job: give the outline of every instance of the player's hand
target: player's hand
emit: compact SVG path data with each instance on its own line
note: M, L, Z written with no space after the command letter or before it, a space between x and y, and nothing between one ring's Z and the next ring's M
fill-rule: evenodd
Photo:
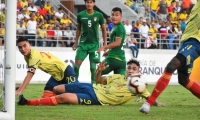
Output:
M18 91L17 89L15 94L18 96L22 94L23 93L19 90Z
M107 63L103 61L104 62L102 62L99 64L97 69L99 69L97 70L101 72L109 67L110 66L105 64Z
M99 48L97 52L100 53L102 51L106 51L107 50L104 46L100 48Z
M78 44L75 43L72 47L73 50L76 50L78 45Z
M107 57L108 56L108 52L104 52L103 55L103 57Z

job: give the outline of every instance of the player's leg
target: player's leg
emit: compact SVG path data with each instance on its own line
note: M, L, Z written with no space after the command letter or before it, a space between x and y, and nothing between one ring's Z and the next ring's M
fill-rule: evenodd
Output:
M167 65L163 74L159 79L157 82L155 87L151 95L148 99L146 103L144 103L142 107L140 109L141 112L148 113L150 109L150 105L151 107L157 98L167 86L171 78L173 72L177 69L185 69L189 67L189 65L191 69L192 67L193 61L198 57L200 52L199 43L198 41L194 39L191 39L183 43L182 44L179 50L179 52ZM187 82L187 80L183 80L186 82ZM182 82L181 84L183 84Z
M78 82L78 80L76 76L76 74L73 68L69 65L68 65L64 72L64 76L62 80L61 79L61 84L70 84L76 82Z
M92 79L91 83L94 84L96 83L95 78L96 64L100 62L100 55L97 51L99 47L98 43L97 46L95 43L94 45L90 45L90 50L88 51L89 53L90 67L91 77L91 81Z
M107 67L103 72L102 70L102 75L108 74L115 69L116 69L116 65L117 66L114 62L114 59L112 58L107 58L103 60L106 64L107 65L109 65L108 69Z
M79 70L82 63L87 56L88 53L87 52L85 49L86 46L87 48L86 44L85 46L83 45L79 45L77 51L76 50L75 63L74 70L78 79L79 75Z
M19 100L18 105L56 105L60 103L80 104L91 105L100 105L99 101L98 101L95 93L93 88L91 84L83 83L71 83L73 84L69 84L56 86L54 90L60 95L55 96L51 97L44 98L33 100L26 100L23 96L23 95L19 97ZM63 91L67 92L68 93L63 93L65 92ZM59 93L63 92L62 94Z
M56 95L53 91L53 88L61 83L58 82L60 81L57 81L51 76L47 82L44 88L44 92L43 93L42 98L55 96Z
M26 98L25 99L23 95L20 95L19 98L18 105L23 105L34 106L43 105L52 106L56 105L60 103L65 103L78 104L78 102L77 95L73 93L63 93L63 94L51 97L41 98L40 99L28 100Z
M117 68L114 70L114 74L120 74L126 76L126 62L125 61L113 60L113 64L114 62L116 66L117 64Z
M179 84L180 84L187 89L194 95L198 98L200 99L200 85L196 82L192 80L189 79L188 70L189 69L184 69L186 70L178 70L178 78Z
M178 58L182 56L184 58L182 55L178 54L176 54L178 55L174 57L167 65L163 74L158 80L153 90L151 95L150 95L145 103L140 107L140 111L144 113L148 114L149 110L150 112L150 107L151 107L158 97L167 86L168 85L171 78L173 72L181 66L181 63Z
M86 90L87 92L87 90L92 88L92 85L88 83L73 83L71 84L66 84L55 86L53 90L56 94L69 93L85 93Z

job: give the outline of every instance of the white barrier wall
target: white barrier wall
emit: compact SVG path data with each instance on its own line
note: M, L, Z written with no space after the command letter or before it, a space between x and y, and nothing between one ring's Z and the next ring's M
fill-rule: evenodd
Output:
M141 67L141 72L148 81L150 83L155 83L161 75L167 63L177 54L177 50L160 50L156 49L154 50L141 50L139 51L138 60L140 61ZM57 56L62 60L68 62L73 66L75 57L75 51L74 51L70 48L52 48L54 47L49 48L47 47L41 48L37 47L39 48L32 48L43 51L47 51ZM17 62L16 69L16 82L20 84L23 80L27 72L27 66L25 62L24 58L18 50L16 48L16 64ZM89 61L88 56L83 63L80 69L80 73L79 80L81 82L90 82L90 74ZM49 78L51 76L39 70L36 70L36 73L31 81L31 83L45 83ZM127 61L132 58L132 54L130 50L129 49L125 49ZM176 72L175 72L170 82L172 84L177 84L177 76ZM0 70L1 72L0 76L2 79L3 64L2 60L1 58ZM3 56L3 52L1 50L1 56ZM103 60L104 58L100 59Z

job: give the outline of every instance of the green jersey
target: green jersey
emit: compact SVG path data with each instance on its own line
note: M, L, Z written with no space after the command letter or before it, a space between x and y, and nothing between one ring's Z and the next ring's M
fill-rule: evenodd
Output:
M110 38L110 43L111 43L115 42L116 38L120 38L122 39L121 42L120 46L119 46L115 48L110 49L108 54L108 58L113 58L117 59L121 61L126 61L125 56L125 54L123 46L124 42L125 42L126 32L123 24L120 22L120 23L114 26L111 31Z
M80 12L77 16L77 20L78 24L82 25L81 26L81 30L80 45L81 43L94 44L98 44L99 42L99 25L103 25L104 23L104 18L102 14L102 13L95 11L94 10L93 14L88 14L85 9L84 11Z

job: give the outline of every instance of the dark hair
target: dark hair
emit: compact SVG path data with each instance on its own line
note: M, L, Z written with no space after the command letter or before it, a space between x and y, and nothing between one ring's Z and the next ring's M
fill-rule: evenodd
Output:
M113 11L119 11L122 15L122 11L121 8L117 7L116 7L111 10Z
M130 59L127 63L127 65L134 64L136 64L139 68L140 66L140 65L139 61L138 61L134 59Z
M86 4L87 1L88 0L84 0ZM93 0L91 1L95 2L95 0Z
M28 39L24 37L19 37L17 41L17 44L21 42L25 42L24 41L28 42Z

